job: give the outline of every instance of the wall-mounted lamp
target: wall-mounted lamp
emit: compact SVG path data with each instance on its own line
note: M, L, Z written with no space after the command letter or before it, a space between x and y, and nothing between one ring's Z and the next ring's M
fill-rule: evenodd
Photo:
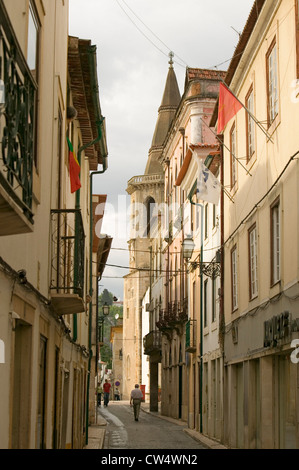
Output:
M189 234L183 241L182 246L183 254L183 258L187 261L191 258L195 247L195 244L191 236Z
M200 268L200 275L204 274L209 277L214 278L218 277L220 274L220 267L221 255L220 250L218 250L214 260L207 262L203 262L201 258L200 261L192 261L191 264L193 268L198 267ZM192 256L195 247L195 243L190 235L183 240L182 247L183 255L184 259L188 262Z

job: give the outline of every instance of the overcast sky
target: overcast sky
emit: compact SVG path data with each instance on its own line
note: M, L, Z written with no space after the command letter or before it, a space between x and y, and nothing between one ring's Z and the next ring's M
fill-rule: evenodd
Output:
M94 182L94 193L108 195L102 232L112 236L114 241L107 264L122 266L128 266L126 219L128 212L129 197L126 192L127 183L130 178L144 173L148 155L168 72L168 55L171 50L174 54L174 67L181 93L183 93L186 67L207 68L226 70L254 2L250 0L80 0L70 0L70 35L91 40L97 47L98 73L102 114L106 120L109 168L105 174L95 177ZM123 299L123 277L129 270L106 266L100 285L100 293L106 288L119 298Z

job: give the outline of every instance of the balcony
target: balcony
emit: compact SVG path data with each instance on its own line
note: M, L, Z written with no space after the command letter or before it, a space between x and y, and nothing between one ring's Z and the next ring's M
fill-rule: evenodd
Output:
M164 334L170 338L172 330L176 330L178 334L182 334L182 328L185 324L188 319L188 299L186 298L182 301L177 301L169 302L166 309L161 309L159 315L159 320L157 323L157 328Z
M158 330L154 330L149 333L143 338L144 354L146 355L150 355L154 353L162 351L161 332Z
M84 286L84 264L85 238L81 212L80 210L51 210L51 243L52 247L51 256L51 300L54 308L58 315L75 314L85 311L85 306L83 298Z
M141 175L132 177L128 182L128 185L127 190L128 194L132 194L136 189L142 189L146 186L150 186L150 187L154 186L158 184L160 185L164 185L164 175L162 174L153 174L151 175Z
M188 352L192 353L196 352L196 320L189 320L186 324L186 341L185 348L186 352Z
M2 2L0 2L0 138L1 142L0 153L0 236L33 232L32 194L33 182L33 169L35 146L35 125L36 119L35 115L37 86L33 78L19 45L7 14Z

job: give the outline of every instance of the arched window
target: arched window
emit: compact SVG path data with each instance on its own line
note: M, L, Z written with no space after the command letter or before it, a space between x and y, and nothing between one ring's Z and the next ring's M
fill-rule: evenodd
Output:
M148 197L146 201L145 200L146 212L146 233L148 237L150 234L150 230L152 221L153 213L154 213L155 201L152 197Z
M131 368L131 362L130 357L131 356L127 355L127 365L126 369L127 375L127 380L130 380L131 376L130 378Z

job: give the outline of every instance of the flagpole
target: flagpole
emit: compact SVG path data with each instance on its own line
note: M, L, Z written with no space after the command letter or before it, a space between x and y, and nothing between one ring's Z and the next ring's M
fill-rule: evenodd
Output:
M258 126L271 142L274 143L271 137L268 133L260 123L255 117L248 109L239 99L231 90L226 84L222 78L221 78L218 73L218 76L220 80L224 85L226 88L234 97L241 105L245 110Z
M233 157L243 168L247 173L248 175L252 176L252 175L249 171L239 160L231 151L218 136L208 125L208 124L203 121L201 117L200 119L208 128L213 133L216 138L221 144L222 145L228 150Z

